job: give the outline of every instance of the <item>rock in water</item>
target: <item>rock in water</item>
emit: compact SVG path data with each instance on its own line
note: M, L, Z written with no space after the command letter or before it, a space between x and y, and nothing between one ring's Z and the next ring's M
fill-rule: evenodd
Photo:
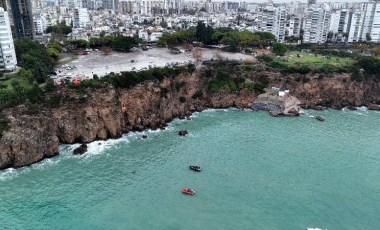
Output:
M380 105L374 104L370 104L367 106L369 110L375 110L380 111Z
M146 139L148 136L146 135L142 135L142 139Z
M181 130L180 132L179 130L179 135L182 136L186 136L188 133L188 131L186 130Z
M348 109L353 111L358 109L354 106L347 106Z
M317 118L316 119L320 121L324 121L325 119L323 116L319 115L315 117Z
M86 144L82 144L82 145L75 149L73 152L74 155L81 155L85 153L86 151L87 153L87 146Z

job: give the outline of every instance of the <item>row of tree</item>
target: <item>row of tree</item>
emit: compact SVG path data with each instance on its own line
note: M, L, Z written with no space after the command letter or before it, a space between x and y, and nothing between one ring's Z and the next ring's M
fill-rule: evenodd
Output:
M171 34L166 34L161 37L158 42L159 45L168 45L168 46L191 42L196 41L201 42L206 45L214 45L221 44L229 46L240 47L250 47L259 46L263 47L271 44L275 41L275 37L273 34L266 32L257 32L253 33L247 30L241 31L235 30L231 28L217 28L215 29L208 25L206 25L202 22L198 22L197 26L186 30L181 30Z
M96 37L92 37L88 40L90 41L82 40L66 40L65 42L65 46L69 49L83 49L88 48L99 49L103 47L109 47L113 49L114 50L122 52L127 52L134 47L143 42L142 41L141 39L137 37L132 37L120 35L109 35L107 36Z

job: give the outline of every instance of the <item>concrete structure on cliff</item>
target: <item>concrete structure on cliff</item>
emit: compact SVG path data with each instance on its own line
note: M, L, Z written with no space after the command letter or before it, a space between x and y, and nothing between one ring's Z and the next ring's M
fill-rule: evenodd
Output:
M269 111L272 116L278 116L282 115L289 116L294 116L299 115L301 110L300 105L301 103L296 97L290 96L288 88L281 88L272 87L271 89L267 89L265 93L259 95L252 105L252 109L257 111L258 110L262 110Z

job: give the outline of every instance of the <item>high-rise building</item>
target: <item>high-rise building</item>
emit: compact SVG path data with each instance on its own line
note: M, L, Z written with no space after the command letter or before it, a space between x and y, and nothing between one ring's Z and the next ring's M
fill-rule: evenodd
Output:
M29 0L11 0L10 3L11 8L14 27L14 34L16 38L33 38L34 36L33 20L32 13L31 1Z
M301 19L298 17L294 15L291 15L288 21L287 28L287 35L290 37L298 37L300 36L301 24Z
M86 8L75 8L74 10L73 23L74 27L78 28L82 28L86 27L89 21L89 17L88 12Z
M283 6L281 6L277 8L275 14L275 22L273 30L274 33L277 41L280 42L284 42L285 40L286 30L287 12L286 8Z
M329 32L333 35L331 39L335 41L342 42L346 37L349 32L351 19L352 15L349 9L343 9L341 10L337 10L331 13L330 24Z
M380 42L380 2L376 1L374 1L367 3L362 3L352 14L348 38L348 42L356 42L365 41Z
M16 57L15 51L12 34L11 30L10 23L7 11L0 7L0 32L1 30L0 37L0 72L2 69L2 71L6 70L8 71L16 69L17 60Z
M304 21L303 28L304 32L303 41L305 43L322 43L326 42L330 26L330 18L331 12L328 6L324 4L324 7L318 6L319 7L313 6L307 8L304 16Z
M310 7L312 5L316 4L316 0L308 0L307 2L307 6Z
M261 31L265 32L269 32L275 35L276 39L278 42L282 42L285 40L286 28L287 14L287 10L284 6L274 7L272 2L269 2L268 5L259 12L258 23L258 29Z

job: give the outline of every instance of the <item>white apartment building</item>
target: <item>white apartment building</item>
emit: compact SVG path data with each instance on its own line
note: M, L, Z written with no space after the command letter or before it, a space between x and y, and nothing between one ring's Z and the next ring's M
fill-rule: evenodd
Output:
M86 8L75 8L74 11L73 20L73 24L75 28L82 28L86 27L89 22L89 17L88 12Z
M368 36L370 37L372 42L380 42L380 2L372 2L368 3L364 3L360 4L358 8L353 11L352 15L351 22L348 39L348 42L353 42L366 41Z
M258 15L258 30L260 31L273 33L275 36L277 41L282 43L285 39L286 26L287 18L287 9L283 6L278 7L274 7L272 3L269 3L266 8L262 8Z
M121 1L119 2L118 11L123 14L133 14L138 12L138 7L137 2L133 0L128 0L130 1Z
M46 20L44 16L40 14L36 14L33 16L33 20L35 32L37 34L43 34L45 31L47 27L46 26Z
M298 17L294 15L292 15L289 19L286 30L287 32L287 36L292 37L298 37L300 36L301 24L301 19Z
M322 43L326 42L330 26L330 15L331 13L328 6L324 4L324 7L314 5L311 7L307 8L304 17L304 21L303 28L304 32L303 41L305 43Z
M283 42L285 41L286 27L287 15L287 11L285 7L281 6L276 9L275 16L275 21L273 30L276 37L276 40L279 42Z
M337 10L332 12L331 14L329 32L333 33L333 39L331 40L342 42L346 40L345 35L349 32L351 19L352 15L351 11L347 9L343 9L341 10Z
M2 8L0 8L0 70L4 71L4 70L8 71L15 70L16 68L17 61L16 56L12 35L9 18L8 13Z

